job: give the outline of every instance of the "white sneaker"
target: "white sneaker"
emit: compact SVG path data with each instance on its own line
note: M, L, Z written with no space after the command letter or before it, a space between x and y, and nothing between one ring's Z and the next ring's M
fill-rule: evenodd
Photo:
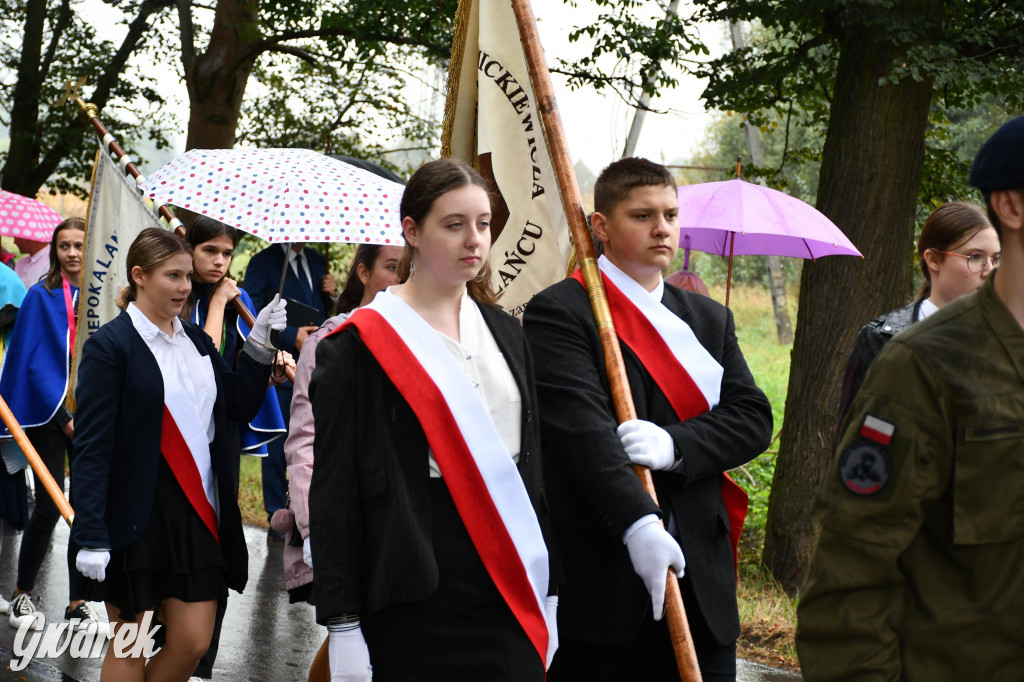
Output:
M27 621L33 621L32 629L40 629L39 621L35 617L36 610L31 593L20 593L13 596L10 602L9 622L12 627L19 628Z

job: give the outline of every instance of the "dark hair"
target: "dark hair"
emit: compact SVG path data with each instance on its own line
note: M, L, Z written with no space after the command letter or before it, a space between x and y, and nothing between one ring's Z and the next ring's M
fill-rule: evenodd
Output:
M185 240L194 248L199 245L222 235L228 236L231 240L233 244L237 244L238 236L236 229L233 227L206 216L198 216L188 227L185 234Z
M122 289L119 295L117 303L118 307L125 309L129 303L135 301L137 296L136 283L132 276L132 270L138 265L146 274L151 272L169 258L179 253L192 253L192 248L186 240L171 231L160 228L151 227L142 230L130 246L126 258L126 269L128 277L128 286Z
M1002 225L998 215L992 205L991 200L991 196L992 192L983 192L987 216L993 228L995 229L1000 240L1002 239ZM1024 187L1014 189L1002 191L1010 191L1015 193L1024 200Z
M357 248L346 279L344 287L339 295L333 310L334 315L351 311L358 307L365 292L365 287L358 274L358 265L365 265L368 270L373 270L383 245L373 244L362 244Z
M980 206L967 202L957 201L941 205L927 218L918 240L917 251L921 270L925 280L917 298L929 297L931 288L930 271L924 257L925 252L930 249L937 251L951 251L972 238L981 231L993 226ZM940 253L940 258L945 260L945 255Z
M626 198L630 191L637 187L656 186L669 187L676 190L675 179L666 167L643 158L631 157L613 162L601 172L595 183L594 190L594 210L607 216L611 214L617 205Z
M56 227L51 238L49 255L50 265L42 285L47 289L51 291L61 286L62 278L62 273L58 256L57 243L60 232L67 229L76 229L84 231L86 226L85 219L73 217L64 220Z
M231 226L204 215L198 215L191 223L187 229L184 238L193 249L204 243L223 235L229 237L233 245L237 245L238 233L236 229ZM196 300L198 292L196 286L193 286L180 315L182 319L190 319ZM219 281L210 284L217 285ZM227 276L226 272L221 279Z
M400 215L403 220L407 217L420 224L430 211L435 200L448 192L470 185L475 185L488 192L486 182L478 172L464 162L449 157L423 164L410 178L402 197L400 205ZM478 275L467 284L468 294L480 304L496 305L496 297L491 287L490 267L488 258ZM405 281L410 277L413 263L414 251L413 247L407 243L398 267L397 273L400 281Z

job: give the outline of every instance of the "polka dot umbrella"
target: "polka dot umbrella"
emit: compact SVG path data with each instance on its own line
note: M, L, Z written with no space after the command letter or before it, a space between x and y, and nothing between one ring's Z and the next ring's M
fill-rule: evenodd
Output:
M399 213L402 185L325 155L306 149L193 149L169 162L147 178L141 186L145 196L216 219L272 243L289 242L327 242L389 244L404 244Z
M62 220L61 216L53 209L34 199L0 189L0 235L37 241L49 242L55 228Z

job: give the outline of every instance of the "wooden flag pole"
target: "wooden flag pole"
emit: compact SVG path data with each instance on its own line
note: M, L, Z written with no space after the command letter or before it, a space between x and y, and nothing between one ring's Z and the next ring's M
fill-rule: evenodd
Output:
M74 513L72 508L64 494L62 487L58 485L41 459L4 399L0 396L0 418L7 427L13 438L20 448L34 471L37 481L42 484L46 491L50 496L58 510L70 527L73 523Z
M589 298L602 344L606 368L618 422L637 418L618 341L599 270L565 136L559 116L552 86L536 27L536 22L529 0L511 0L536 97L564 208L572 234ZM682 682L698 682L701 677L677 579L674 573L669 570L665 596L670 634ZM634 470L642 482L644 489L657 501L652 475L647 467L633 466Z
M121 146L105 127L98 117L98 108L92 103L85 103L77 91L85 83L84 76L73 86L69 80L64 87L65 95L57 102L57 106L62 106L68 99L74 102L91 125L102 143L116 158L126 173L131 175L138 186L144 181L144 177ZM155 198L152 203L159 214L180 237L185 237L185 229L182 223L170 210L167 205ZM251 330L254 326L255 318L237 295L231 302L236 312ZM294 381L294 372L290 367L286 367L286 374L289 380Z

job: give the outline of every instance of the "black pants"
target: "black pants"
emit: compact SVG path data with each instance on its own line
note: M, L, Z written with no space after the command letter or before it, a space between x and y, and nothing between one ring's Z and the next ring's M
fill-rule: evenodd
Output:
M17 589L28 592L33 590L38 573L49 549L53 529L61 518L59 511L50 496L41 484L37 482L34 508L22 538L18 563ZM65 454L71 455L71 441L54 420L42 426L27 429L26 433L47 469L59 486L63 489L65 466ZM84 577L78 571L75 564L78 546L69 541L67 557L69 573L69 600L74 601L84 598Z
M589 682L668 682L680 679L672 648L666 621L655 621L649 614L646 621L632 641L620 646L600 645L571 639L560 635L559 647L547 677L548 682L575 682L583 679ZM723 646L716 643L701 618L695 617L689 623L703 680L707 682L733 682L736 677L736 642Z

